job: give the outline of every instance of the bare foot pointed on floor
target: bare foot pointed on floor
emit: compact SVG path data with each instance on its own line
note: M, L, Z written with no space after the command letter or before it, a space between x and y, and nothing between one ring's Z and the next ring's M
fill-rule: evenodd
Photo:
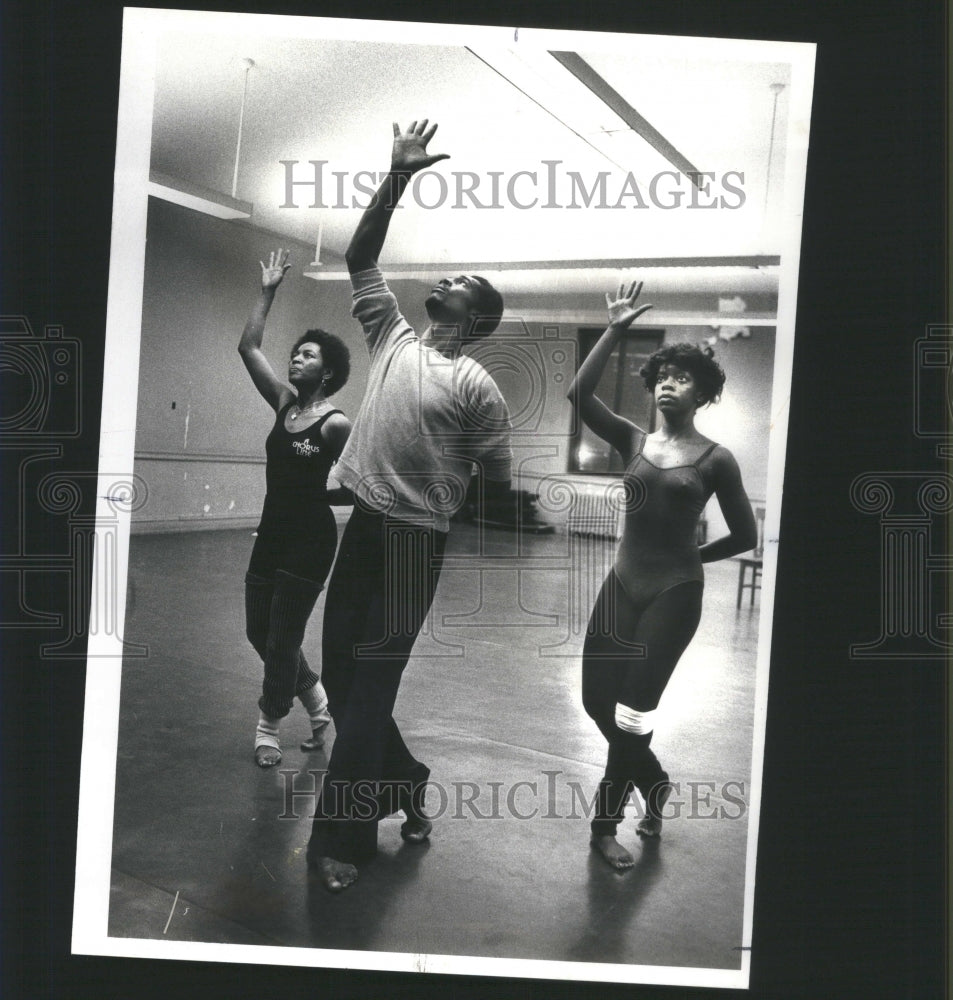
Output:
M591 847L595 850L614 868L618 870L624 870L632 867L635 862L631 854L618 842L614 836L597 836L593 835L590 840Z
M323 748L324 744L324 732L327 727L327 723L322 725L312 730L312 734L310 738L305 740L300 744L300 748L303 752L310 753Z
M313 867L318 873L322 883L327 890L334 893L340 892L355 882L358 877L358 870L355 866L326 857L318 858Z
M400 834L403 840L407 842L417 844L422 843L428 839L433 827L432 821L428 818L424 816L409 816L405 822L401 825Z
M652 839L660 838L662 823L661 813L672 792L672 786L666 783L658 792L654 807L646 809L646 814L637 825L636 832L641 838Z
M648 815L641 819L637 825L636 831L639 837L650 839L656 839L660 838L662 823L662 819Z

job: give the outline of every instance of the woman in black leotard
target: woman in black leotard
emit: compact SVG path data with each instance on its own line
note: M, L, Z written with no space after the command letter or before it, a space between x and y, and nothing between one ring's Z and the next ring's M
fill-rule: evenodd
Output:
M701 565L748 550L756 544L755 521L735 459L728 450L704 437L694 426L696 409L719 398L725 375L710 352L681 342L657 351L640 373L662 417L660 427L650 434L608 409L594 394L607 360L630 324L651 306L635 306L643 284L635 282L606 297L610 324L580 368L568 396L588 427L618 451L625 465L624 481L626 502L623 534L612 570L603 585L591 615L583 652L583 704L608 741L608 758L591 827L591 844L614 868L628 868L635 862L615 837L631 789L636 787L645 801L645 812L636 830L641 837L660 836L661 811L671 791L668 777L650 748L656 707L677 662L695 633L700 616L704 576ZM712 494L717 496L730 534L700 547L696 542L698 518Z
M318 675L309 668L301 649L306 624L332 564L337 542L337 527L329 503L352 503L349 490L327 491L327 478L350 433L350 422L327 399L347 382L350 364L348 347L337 337L322 330L308 330L292 348L288 377L291 389L278 379L261 349L265 321L277 289L290 265L287 250L270 254L268 267L262 262L261 295L240 339L239 353L257 389L276 412L276 422L266 441L266 498L245 581L246 635L265 665L255 742L255 763L264 768L280 762L279 720L289 713L296 695L308 711L313 735L300 746L306 752L323 746L322 732L330 720L326 696Z

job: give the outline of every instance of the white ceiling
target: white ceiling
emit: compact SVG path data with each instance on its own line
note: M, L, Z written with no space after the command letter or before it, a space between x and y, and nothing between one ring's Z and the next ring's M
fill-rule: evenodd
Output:
M285 208L285 160L298 160L296 180L312 176L307 160L326 160L324 200L334 205L333 171L348 171L347 199L355 193L349 178L358 170L382 171L388 166L392 124L426 116L440 125L430 150L452 154L435 168L450 184L450 201L431 212L411 202L395 218L385 252L386 262L406 264L469 260L510 262L618 258L687 257L778 253L781 243L775 227L783 184L790 65L760 56L756 45L736 49L734 58L706 58L697 44L679 58L678 47L641 36L629 37L624 48L579 44L574 51L701 171L743 171L745 202L742 208L710 210L633 209L631 197L621 208L451 208L455 171L474 171L480 179L479 198L489 199L490 171L502 172L503 184L519 170L537 171L536 193L545 201L544 160L559 160L557 201L569 203L568 171L578 171L588 186L605 170L609 204L620 195L626 173L585 140L593 137L605 147L618 139L616 162L636 173L646 202L647 174L669 166L639 137L618 131L618 120L599 102L581 138L559 121L566 98L553 94L546 111L462 45L432 45L268 36L252 33L202 33L168 31L158 38L152 142L152 168L180 180L231 193L246 59L255 61L248 78L236 197L254 203L254 224L312 244L321 225L323 254L342 254L359 216L359 208L312 209L309 188L295 188L296 208ZM765 191L775 99L771 84L785 84L777 102L769 210L765 214ZM517 192L529 198L532 182L522 177ZM585 89L559 66L571 89ZM435 197L435 185L421 189L422 197Z

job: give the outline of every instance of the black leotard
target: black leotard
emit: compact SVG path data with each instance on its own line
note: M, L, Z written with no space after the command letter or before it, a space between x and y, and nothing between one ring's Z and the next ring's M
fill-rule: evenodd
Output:
M326 500L328 475L336 457L321 436L321 428L330 416L341 411L331 410L310 426L296 432L287 430L284 423L291 402L279 411L274 425L266 441L266 496L248 571L261 576L271 576L277 568L323 584L333 560L337 539L336 521Z
M624 474L627 502L623 534L616 557L615 571L625 591L634 603L643 605L666 590L683 582L704 580L697 538L698 520L714 490L710 469L703 468L702 464L718 445L713 443L692 463L661 469L644 456L643 451L647 435L643 433L636 453Z

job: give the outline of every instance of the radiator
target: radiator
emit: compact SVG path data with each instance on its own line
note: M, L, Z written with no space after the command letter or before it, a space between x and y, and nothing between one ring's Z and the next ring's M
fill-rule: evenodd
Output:
M618 502L610 499L606 489L596 492L577 492L574 497L572 506L567 521L567 530L571 534L617 539L621 536L621 513Z
M567 530L571 534L612 539L616 540L621 537L623 523L622 496L618 488L610 488L587 492L580 491L575 493L572 505L567 521ZM707 520L703 515L698 522L696 537L697 545L703 545L707 540Z

